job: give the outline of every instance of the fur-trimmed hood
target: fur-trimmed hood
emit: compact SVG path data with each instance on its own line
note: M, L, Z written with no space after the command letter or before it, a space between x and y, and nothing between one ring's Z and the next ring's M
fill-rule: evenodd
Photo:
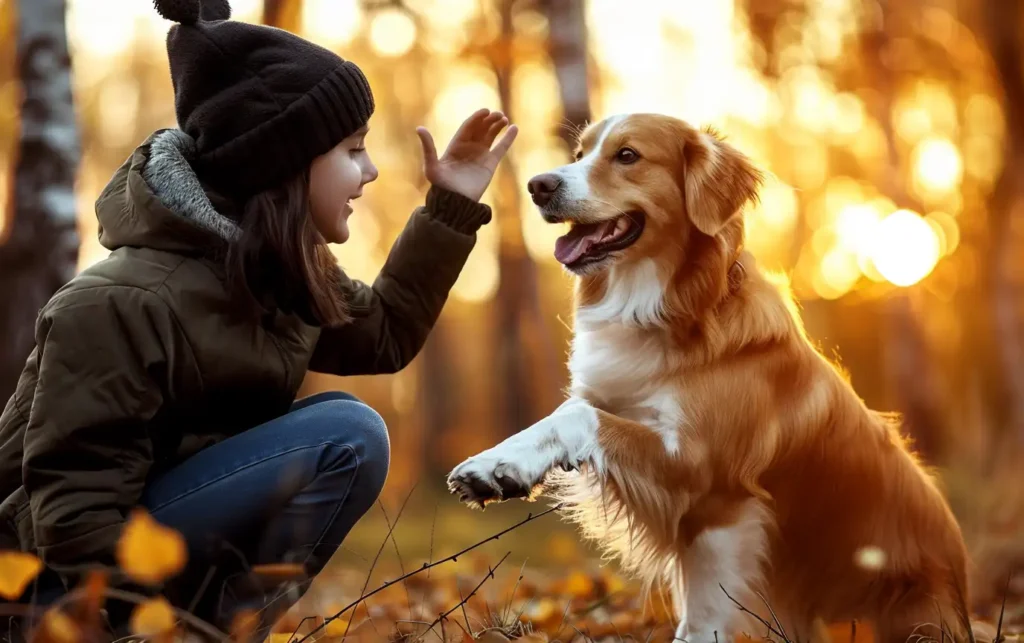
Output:
M215 201L222 211L232 207L229 201L205 189L190 164L189 159L194 157L196 147L194 139L179 129L163 129L152 134L116 172L97 200L96 211L100 226L100 243L111 250L124 246L145 247L189 254L200 253L214 246L238 238L239 226L215 207Z

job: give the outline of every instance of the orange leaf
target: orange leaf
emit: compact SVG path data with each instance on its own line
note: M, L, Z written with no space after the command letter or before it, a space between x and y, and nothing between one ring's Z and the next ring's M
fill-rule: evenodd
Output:
M304 580L308 578L308 574L304 565L295 563L278 563L272 564L255 565L251 569L252 574L262 578L277 582L298 581Z
M160 524L142 509L135 509L119 540L117 550L118 564L133 580L148 584L156 584L180 572L186 563L187 553L184 538L176 531Z
M32 643L77 643L82 640L82 632L76 623L66 614L62 610L52 609L45 612L38 627L32 637Z
M230 631L232 641L247 641L259 625L259 614L254 610L241 610L233 617Z
M35 556L28 553L13 551L2 551L0 555L0 597L13 601L18 599L22 595L29 584L39 573L43 566L41 561Z
M173 609L169 603L162 597L157 597L135 607L131 616L130 625L132 633L139 636L150 637L165 633L175 628L176 621Z

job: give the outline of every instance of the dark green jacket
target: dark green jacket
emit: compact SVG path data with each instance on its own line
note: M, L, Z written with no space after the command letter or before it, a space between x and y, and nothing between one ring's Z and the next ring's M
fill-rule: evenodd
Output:
M92 563L111 565L122 524L140 497L147 477L221 440L287 412L307 370L342 375L392 373L406 366L420 350L474 244L478 228L491 219L489 207L434 187L400 234L372 287L344 277L353 321L343 327L322 329L280 312L257 321L240 314L226 292L221 263L210 258L210 250L238 231L232 221L218 213L187 162L194 143L179 130L161 130L148 139L117 171L96 202L101 243L113 252L60 289L38 314L35 347L0 421L0 548L36 552L54 569L71 571Z

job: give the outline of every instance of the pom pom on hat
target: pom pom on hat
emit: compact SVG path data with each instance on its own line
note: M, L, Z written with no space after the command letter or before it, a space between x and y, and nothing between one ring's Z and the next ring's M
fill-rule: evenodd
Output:
M185 25L193 25L200 20L206 21L227 20L231 17L231 9L228 0L154 0L154 5L158 13L166 19Z
M367 123L374 110L374 99L367 79L357 65L324 48L287 31L263 25L230 20L231 10L228 0L152 0L160 15L176 24L169 28L166 40L178 127L196 142L192 168L207 184L225 196L241 201L258 192L271 188L307 169L314 158L326 152Z

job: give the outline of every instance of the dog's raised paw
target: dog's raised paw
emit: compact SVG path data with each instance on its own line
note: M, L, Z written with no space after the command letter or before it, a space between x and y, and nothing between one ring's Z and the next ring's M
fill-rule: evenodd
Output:
M448 488L451 493L458 496L461 501L471 506L482 508L489 504L518 498L531 499L540 485L543 472L530 472L529 467L500 458L491 453L485 452L467 460L454 469L448 478Z

